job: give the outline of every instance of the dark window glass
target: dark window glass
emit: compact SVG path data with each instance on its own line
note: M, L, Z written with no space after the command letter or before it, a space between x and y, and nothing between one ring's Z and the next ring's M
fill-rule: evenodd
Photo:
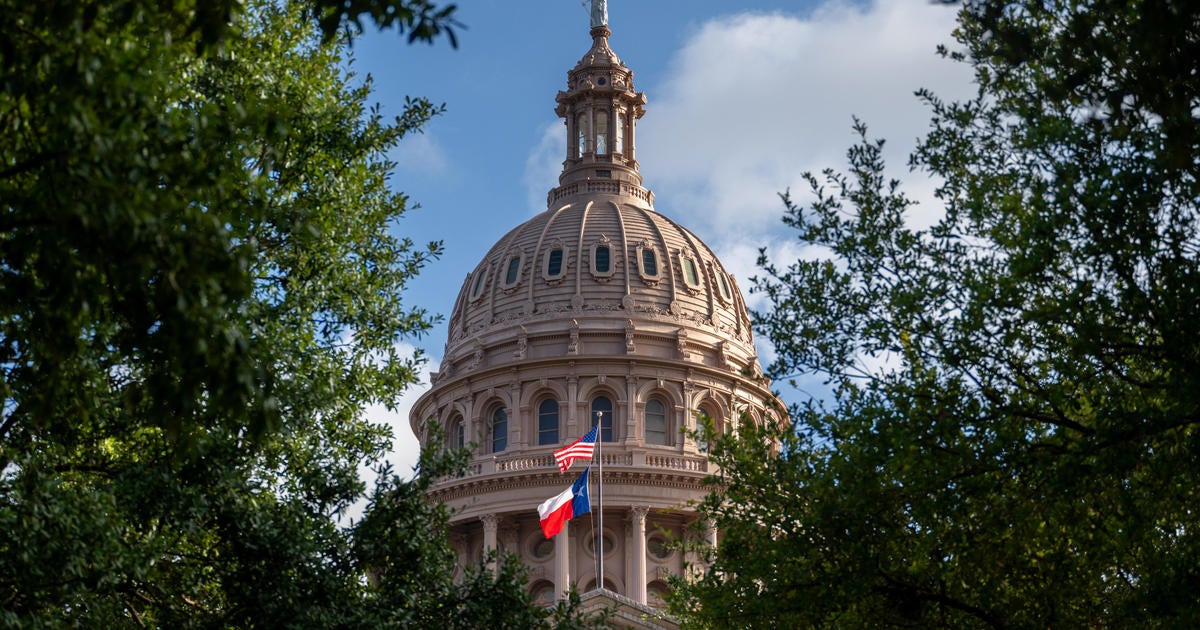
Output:
M691 285L699 285L698 273L694 263L690 258L683 258L683 266L686 282Z
M557 276L562 273L563 249L555 249L549 252L549 258L547 268L547 274L552 277Z
M598 273L607 273L610 269L610 248L607 246L598 246L595 250L595 268Z
M651 399L646 403L645 416L645 439L647 444L662 445L667 445L667 426L665 405L660 401L656 399Z
M476 297L480 294L486 274L486 270L480 270L479 274L476 279L473 289L472 293L472 297Z
M558 443L559 413L559 406L557 401L548 399L541 402L539 406L538 417L538 445L553 445Z
M507 270L505 282L508 286L514 284L517 280L521 261L520 257L515 257L510 260Z
M657 267L657 258L654 250L650 249L643 249L642 254L642 270L645 275L654 276L658 274Z
M592 422L595 423L598 415L600 415L600 429L601 441L606 442L610 442L614 441L613 428L613 405L611 399L601 396L593 399L591 406L592 415L591 413Z
M491 428L492 452L496 453L504 451L507 445L507 415L505 409L501 408L492 413Z

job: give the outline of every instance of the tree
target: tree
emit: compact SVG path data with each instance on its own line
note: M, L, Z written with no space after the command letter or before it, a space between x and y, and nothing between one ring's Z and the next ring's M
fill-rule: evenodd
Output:
M939 180L945 216L929 229L912 228L906 218L913 203L886 174L879 147L856 122L861 141L849 151L849 172L807 176L815 198L803 206L784 194L786 224L825 257L776 266L765 258L755 290L764 292L772 307L755 315L755 325L779 351L773 374L823 373L833 393L829 402L811 401L794 410L794 426L784 431L743 425L740 436L713 444L722 478L702 507L725 535L702 578L679 586L673 609L701 626L1188 627L1199 622L1200 515L1195 509L1200 475L1200 130L1196 113L1200 100L1200 6L1173 0L1055 2L1015 0L970 3L959 12L958 49L941 51L973 66L980 91L969 101L950 104L922 91L933 112L933 126L910 162Z
M423 574L428 596L401 598L380 595L429 567L443 567L445 515L412 498L426 477L447 472L447 462L428 459L419 481L405 483L386 473L363 524L339 528L338 517L367 490L358 475L360 464L378 462L390 444L389 431L363 417L365 405L392 402L413 382L422 357L401 352L396 342L428 330L432 317L404 300L405 283L440 252L440 243L420 245L394 235L408 199L389 188L386 152L441 109L422 99L409 100L401 117L388 121L366 104L371 85L345 71L337 26L384 6L413 39L431 39L453 24L448 11L423 1L351 4L336 2L171 3L130 0L124 2L0 3L0 420L0 625L7 627L373 627L392 619L472 607L475 600L505 603L492 617L516 627L536 627L549 614L532 607L515 570L476 576L460 587L448 571ZM378 524L385 518L422 531L405 562L372 552L394 530Z

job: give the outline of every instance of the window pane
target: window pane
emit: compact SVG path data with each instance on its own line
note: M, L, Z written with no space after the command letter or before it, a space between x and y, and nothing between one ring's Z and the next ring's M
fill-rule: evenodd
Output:
M505 410L501 408L496 410L493 414L492 419L492 452L500 452L504 451L507 445L507 415Z
M645 275L652 276L658 275L656 254L654 250L648 248L642 250L642 270Z
M623 138L624 134L625 118L624 114L617 114L616 119L616 124L614 130L614 147L616 153L623 153Z
M545 400L539 405L538 422L538 445L553 445L558 443L559 409L558 401L553 400Z
M510 260L506 275L505 283L508 285L514 284L517 280L521 261L520 257L515 257Z
M656 399L651 399L646 403L645 420L645 439L647 444L663 445L667 444L667 432L666 413L664 404L660 401Z
M594 399L591 406L591 419L594 424L599 413L601 418L600 429L601 441L610 442L614 441L613 430L613 406L611 400L603 395Z
M580 114L577 118L576 122L577 140L577 156L582 156L586 151L586 137L587 131L586 118L585 114Z
M560 275L562 271L563 250L559 249L554 249L549 254L549 258L547 268L547 274L552 277Z
M607 273L610 269L610 248L607 246L598 246L595 250L595 268L598 273Z
M697 271L694 262L689 258L683 258L683 266L686 282L691 285L699 285L699 281Z
M483 285L486 275L486 270L480 270L475 282L472 292L472 297L478 297L483 287Z
M607 114L599 111L596 115L596 125L597 129L596 136L596 154L607 154L607 148L608 122Z

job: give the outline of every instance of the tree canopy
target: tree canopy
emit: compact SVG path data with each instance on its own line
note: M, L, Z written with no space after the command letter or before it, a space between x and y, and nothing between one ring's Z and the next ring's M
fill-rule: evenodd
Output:
M431 40L453 27L453 7L423 2L24 2L0 1L0 463L0 627L281 627L474 626L541 627L549 613L531 606L517 566L456 574L445 536L445 513L422 498L429 479L462 463L454 454L423 459L421 477L403 482L387 470L369 496L358 472L362 464L378 464L390 443L389 430L363 417L367 404L392 404L415 380L422 356L400 350L399 342L428 330L433 316L403 299L405 284L441 250L439 243L417 244L396 234L409 200L390 188L387 151L441 110L426 100L412 98L394 121L369 105L370 83L346 71L344 27L368 19L409 32L409 40ZM364 496L371 498L362 522L339 527L339 517ZM561 619L578 623L569 604L557 611Z
M1200 149L1200 6L1180 0L982 1L961 8L955 46L941 52L973 66L978 96L955 104L921 91L933 114L933 124L909 164L936 179L944 216L928 229L910 225L912 202L886 173L878 141L856 122L860 142L849 151L849 169L808 176L813 200L802 203L785 194L785 222L815 255L780 266L764 257L756 286L771 302L754 320L777 351L773 374L822 373L834 394L793 409L794 425L786 431L743 425L738 436L715 441L712 452L723 472L703 508L724 534L704 576L678 585L673 610L701 626L1188 627L1200 622L1195 590L1200 576L1200 496Z

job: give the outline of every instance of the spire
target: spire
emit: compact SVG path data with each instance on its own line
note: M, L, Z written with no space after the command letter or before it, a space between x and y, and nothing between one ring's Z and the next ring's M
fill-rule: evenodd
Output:
M641 187L642 180L634 152L635 122L643 116L647 97L634 89L633 74L610 48L606 0L592 0L590 14L592 45L568 75L567 90L558 92L556 113L566 121L566 156L558 187L549 193L550 204L574 194L602 192L631 195L652 206L652 195Z

